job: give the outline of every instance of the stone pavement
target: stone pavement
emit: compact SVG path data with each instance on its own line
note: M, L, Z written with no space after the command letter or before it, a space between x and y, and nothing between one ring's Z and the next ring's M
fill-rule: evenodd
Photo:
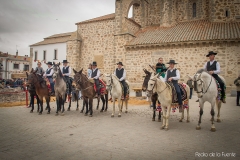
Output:
M221 123L215 123L217 132L210 132L210 106L207 102L205 105L202 123L202 130L196 130L199 109L198 104L194 101L197 99L195 95L190 102L190 123L182 122L178 122L180 115L178 112L171 114L169 129L168 131L160 130L161 122L151 122L152 112L147 105L129 105L129 113L123 113L121 118L117 117L111 118L112 105L111 103L108 112L101 113L94 108L94 113L92 118L84 115L75 110L75 101L70 112L66 111L64 116L55 116L55 102L51 103L52 112L48 116L44 110L43 115L39 115L35 112L29 113L30 109L22 107L0 108L0 160L22 159L41 160L53 160L57 159L63 160L68 159L72 160L79 159L89 160L110 159L115 160L120 159L124 160L137 159L167 160L176 159L180 160L183 159L217 159L216 157L223 159L240 159L240 124L240 107L235 106L235 98L228 97L226 104L223 104L221 112Z

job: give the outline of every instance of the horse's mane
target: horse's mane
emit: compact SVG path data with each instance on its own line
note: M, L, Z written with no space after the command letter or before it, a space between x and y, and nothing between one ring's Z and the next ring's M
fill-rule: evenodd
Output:
M60 72L60 77L63 78L62 72L59 66L58 65Z
M200 69L195 73L199 73L199 74L203 72L207 72L206 71L205 69Z
M119 81L119 78L114 74L111 75L114 77Z

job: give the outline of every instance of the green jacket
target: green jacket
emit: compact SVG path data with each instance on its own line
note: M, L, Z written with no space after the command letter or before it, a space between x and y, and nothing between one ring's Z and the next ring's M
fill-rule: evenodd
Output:
M161 75L164 79L165 76L165 73L167 69L165 65L166 64L162 64L158 63L156 65L156 73L161 73L160 77Z

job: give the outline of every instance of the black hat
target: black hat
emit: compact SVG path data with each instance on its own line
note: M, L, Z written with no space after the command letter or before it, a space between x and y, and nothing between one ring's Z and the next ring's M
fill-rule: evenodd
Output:
M70 63L66 60L63 60L63 63Z
M174 60L170 60L167 64L178 64L174 62L176 61Z
M117 65L125 66L121 63L123 62L118 62Z
M52 62L48 62L47 64L49 65L53 65Z
M97 66L97 62L94 61L92 64L93 66Z
M205 56L208 57L211 55L216 55L218 54L212 51L211 51Z

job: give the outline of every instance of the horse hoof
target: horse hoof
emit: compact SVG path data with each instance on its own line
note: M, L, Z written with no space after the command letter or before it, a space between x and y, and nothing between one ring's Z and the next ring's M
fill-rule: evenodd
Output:
M42 115L42 113L40 111L38 115Z
M196 130L201 130L201 128L202 127L198 126L197 125Z
M217 122L220 123L222 121L219 119L217 119Z
M104 112L107 112L107 110L104 110Z
M168 128L164 128L166 132L167 131L170 130Z
M125 113L128 113L128 111L125 111Z
M64 116L66 114L62 113L61 116Z
M81 113L83 113L82 109L80 112Z
M188 123L191 121L189 120L185 121Z
M211 128L211 130L209 131L215 132L216 130L216 128Z
M158 119L158 122L161 122L161 119Z
M77 107L76 111L80 110L78 109Z
M155 121L154 117L153 119L152 117L152 121Z
M47 108L46 106L45 110L49 109Z
M121 115L118 115L118 117L121 117Z
M88 114L85 114L86 117Z
M50 112L47 112L47 114L50 114Z
M166 127L164 126L163 126L159 129L164 129Z
M182 122L182 119L180 119L179 122Z
M111 117L114 117L114 115L111 115Z
M70 111L70 109L67 109L67 111Z
M31 113L33 113L32 109L30 112Z
M94 115L89 115L89 117L92 117Z
M100 110L100 112L103 112L103 110Z

